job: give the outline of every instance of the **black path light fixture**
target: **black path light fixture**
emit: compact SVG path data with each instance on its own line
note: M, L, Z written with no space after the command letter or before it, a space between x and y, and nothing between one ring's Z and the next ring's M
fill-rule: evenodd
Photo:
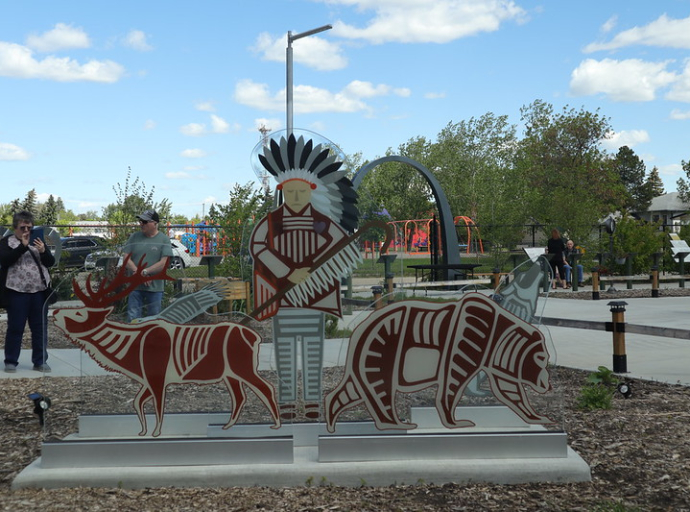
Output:
M34 407L33 413L38 415L40 425L44 427L44 413L49 409L51 405L51 401L49 397L47 397L42 394L37 392L33 392L28 395L28 398L33 401Z
M617 391L626 399L631 397L632 395L632 387L630 382L623 382L617 385Z

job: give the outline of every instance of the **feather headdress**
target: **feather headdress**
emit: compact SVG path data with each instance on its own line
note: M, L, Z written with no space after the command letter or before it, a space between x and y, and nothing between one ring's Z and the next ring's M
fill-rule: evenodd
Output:
M269 145L263 148L263 154L259 153L258 157L263 167L275 178L279 185L293 179L299 179L311 183L313 188L311 202L314 208L337 222L346 232L353 232L358 224L357 194L345 171L340 170L342 164L327 146L318 143L315 147L312 139L305 140L303 136L296 137L292 133L288 139L282 136L279 143L272 138Z

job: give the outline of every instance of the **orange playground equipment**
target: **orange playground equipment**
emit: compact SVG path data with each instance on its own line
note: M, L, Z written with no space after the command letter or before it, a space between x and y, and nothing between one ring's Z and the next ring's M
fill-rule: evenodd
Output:
M438 219L412 219L414 220L392 221L387 223L394 228L395 237L390 249L392 251L413 256L430 255L430 237L433 232L439 233ZM464 216L456 216L454 220L458 235L459 250L468 254L472 252L484 254L483 244L478 227L471 218ZM365 241L364 246L365 257L375 256L383 242L373 242ZM441 247L440 236L437 236L437 247ZM432 225L436 221L436 230L432 229Z
M465 248L465 252L468 254L472 252L484 254L483 244L479 230L474 221L470 217L462 216L455 216L454 221L458 235L459 248ZM463 226L465 230L463 234Z

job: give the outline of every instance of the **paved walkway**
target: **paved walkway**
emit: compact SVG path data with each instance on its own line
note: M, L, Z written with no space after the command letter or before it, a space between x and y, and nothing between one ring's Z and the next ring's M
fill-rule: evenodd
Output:
M690 339L678 339L627 333L626 338L627 366L629 377L690 385ZM556 365L594 371L601 365L612 369L613 352L612 333L602 331L542 326L542 330L550 340L551 361ZM690 330L690 297L627 298L625 321L632 324ZM588 321L610 322L612 318L608 299L599 301L552 298L548 300L539 299L543 317ZM53 371L46 376L64 376L97 375L107 373L79 349L49 349L49 363ZM325 350L325 366L342 364L346 356L346 340L327 340ZM33 370L30 360L30 350L22 350L18 372L11 374L0 370L0 378L38 378L44 375ZM273 344L263 344L260 354L260 369L274 369ZM346 320L357 323L356 316Z

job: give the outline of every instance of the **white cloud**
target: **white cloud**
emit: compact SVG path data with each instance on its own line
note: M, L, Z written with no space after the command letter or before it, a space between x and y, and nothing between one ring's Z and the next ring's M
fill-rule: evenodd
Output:
M262 127L266 127L270 131L278 131L282 129L284 125L282 120L275 118L258 118L254 120L254 129L258 130Z
M690 58L686 62L685 68L666 96L668 100L690 103Z
M682 164L671 164L667 165L658 167L659 173L662 178L666 178L665 182L670 183L671 186L675 186L675 182L677 179L682 177L685 178L685 174L681 165ZM667 189L668 192L668 186Z
M180 127L180 131L183 135L190 136L201 136L206 134L206 129L205 125L197 123L190 123Z
M578 96L601 94L607 94L612 101L650 101L655 99L657 90L670 84L678 77L675 73L666 71L669 61L657 63L644 61L637 59L618 60L606 59L599 61L592 59L586 59L572 72L570 86L571 93Z
M22 161L30 159L30 154L24 149L14 144L0 142L0 161Z
M206 156L206 152L200 149L186 149L180 153L180 157L181 156L185 158L202 158Z
M230 130L230 124L219 116L212 114L211 117L211 131L214 133L228 133Z
M347 60L344 56L340 45L318 36L309 36L292 42L293 58L293 63L298 63L315 69L327 71L341 69L347 66ZM261 55L264 60L279 62L285 62L287 42L286 36L275 37L267 33L260 33L252 50Z
M609 132L606 137L606 138L601 141L602 146L609 150L616 151L623 146L627 146L632 148L639 144L649 142L650 138L648 132L645 130L623 130L619 132Z
M181 126L179 130L183 135L190 136L202 136L207 135L210 133L220 134L227 133L231 131L237 132L242 128L237 124L231 125L222 118L212 113L211 118L211 125L210 130L205 124L195 123L191 123Z
M446 93L444 92L429 92L423 96L427 99L441 99L446 97Z
M118 81L125 73L124 66L108 60L102 61L91 60L84 64L80 64L76 61L69 58L60 58L49 56L42 60L36 60L31 50L27 47L12 43L0 42L0 76L31 79L44 79L62 82L87 81L105 83L112 83Z
M612 31L615 27L619 18L615 15L610 18L602 25L601 30L602 33L608 33Z
M359 28L340 21L334 23L333 35L351 39L362 39L374 44L381 44L390 42L409 43L444 43L485 32L492 32L498 30L502 22L514 20L522 23L527 13L512 0L485 0L480 2L470 0L320 0L327 3L354 5L360 12L374 10L376 14L365 28Z
M89 48L91 44L88 36L82 28L78 28L62 23L57 23L53 29L40 35L32 34L27 37L26 43L28 47L39 52L51 52L79 48L77 49Z
M637 27L620 32L610 42L592 43L586 46L584 50L587 53L604 50L612 50L634 45L651 46L684 49L690 49L690 17L682 19L671 19L665 13L656 20L645 26Z
M129 48L139 51L145 52L153 50L153 46L148 43L147 36L143 31L139 30L132 30L123 38L123 45Z
M179 171L181 172L169 172L165 173L165 177L169 179L188 179L192 177L189 173Z
M363 111L369 112L372 108L362 100L378 96L387 96L397 91L398 95L406 89L393 89L390 85L381 84L375 85L370 82L355 80L346 85L341 91L336 93L310 86L303 85L295 86L293 92L293 108L295 113L335 112L344 113ZM285 107L285 89L281 90L272 96L267 85L254 82L248 78L237 83L234 94L235 100L240 104L263 110L284 111Z
M156 122L150 119L144 123L144 129L147 130L151 130L155 128L156 126Z
M215 111L215 108L212 102L197 102L195 105L196 110L202 111L211 112Z
M688 111L682 111L678 109L674 109L670 114L670 118L676 120L686 120L690 119L690 110Z

